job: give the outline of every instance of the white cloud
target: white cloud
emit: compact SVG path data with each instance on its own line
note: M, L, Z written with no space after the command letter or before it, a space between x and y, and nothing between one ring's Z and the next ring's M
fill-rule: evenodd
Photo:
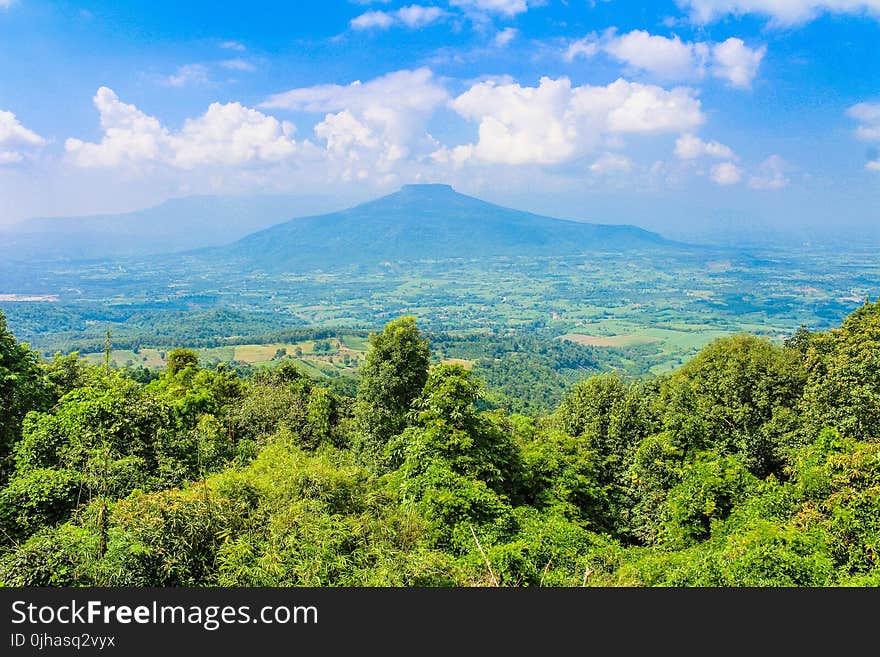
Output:
M36 133L21 124L14 113L0 110L0 165L15 163L23 160L26 152L31 152L36 148L45 145L46 140Z
M173 132L161 124L159 120L146 114L133 105L121 102L111 89L101 86L94 99L104 133L100 142L94 143L72 138L66 140L65 149L71 161L79 167L116 167L125 165L137 168L141 164L165 164L176 168L189 169L204 166L240 166L251 163L276 162L292 156L298 149L293 138L294 126L237 103L212 103L203 116L186 120L179 132Z
M0 144L22 145L27 146L39 146L45 144L46 140L31 130L27 129L19 122L14 113L0 110Z
M563 57L570 62L579 57L591 57L597 55L600 51L598 39L595 34L571 42L566 48Z
M791 180L784 174L792 168L783 158L775 154L769 157L760 164L757 174L750 177L749 182L749 186L754 189L765 190L777 190L786 187Z
M676 35L669 37L651 34L643 30L634 30L619 36L613 28L600 35L593 34L570 43L562 56L569 62L579 57L591 57L603 52L623 63L632 70L643 71L663 80L697 80L709 75L725 80L734 87L748 88L756 75L761 62L766 53L766 47L750 48L739 38L730 38L720 43L683 41Z
M328 114L323 121L315 126L315 134L326 142L328 150L338 153L345 153L353 146L362 146L373 148L378 145L378 140L370 128L357 120L353 114L346 109L336 114Z
M219 44L219 48L242 52L248 50L245 46L239 42L231 40L227 40L229 41L224 41Z
M880 159L876 160L872 160L867 162L866 164L866 168L870 170L879 171L880 171Z
M299 110L318 112L352 109L376 119L383 119L389 123L400 117L396 115L412 112L429 113L448 98L446 90L435 79L430 69L422 68L414 70L403 70L387 74L365 83L357 81L345 86L329 84L295 89L270 96L261 106L265 108Z
M376 166L386 169L403 158L420 156L436 149L437 144L426 132L427 122L437 107L449 99L446 89L437 82L429 68L413 70L404 70L388 74L364 83L357 81L347 85L322 85L292 90L269 97L260 107L269 108L328 113L323 124L316 128L316 135L330 144L331 136L334 143L358 148L367 147L373 150ZM368 142L363 139L365 127L373 137ZM368 153L358 153L360 159L368 158ZM341 134L346 129L351 133L347 138Z
M677 35L671 38L650 34L642 30L634 30L626 34L605 39L603 50L617 59L636 69L647 71L666 79L680 80L699 76L709 55L708 45L701 43L686 43L681 41Z
M193 84L205 84L208 80L208 75L206 67L200 64L190 64L179 67L175 73L164 79L164 85L179 88Z
M383 11L370 11L356 17L349 22L353 29L364 30L373 28L386 29L394 24L394 19L390 14Z
M256 70L256 66L246 60L239 58L232 59L226 60L220 62L220 66L226 69L235 71L246 72L252 72Z
M0 9L4 9L9 7L17 0L0 0Z
M677 140L675 146L675 155L680 159L691 160L706 156L722 159L734 159L735 155L731 148L717 141L713 141L707 142L692 134L688 133L680 136Z
M688 11L692 20L702 24L708 23L730 15L758 14L771 18L774 23L781 25L796 25L806 23L825 13L867 14L880 18L880 0L678 0L678 4Z
M518 36L519 32L516 28L507 27L497 33L493 39L493 45L500 48L506 47L508 45Z
M416 29L428 25L437 21L445 16L446 12L437 7L429 7L417 5L409 5L398 10L394 13L398 20L411 29Z
M754 49L749 48L740 38L730 38L723 42L716 44L712 47L712 71L715 76L729 81L732 86L743 88L749 88L766 53L766 46Z
M370 11L360 15L350 21L351 27L356 30L377 29L386 29L396 25L406 27L410 29L418 29L439 21L446 16L447 12L438 7L431 6L409 5L392 12L378 11Z
M681 133L695 128L705 122L700 103L692 89L682 88L667 90L654 86L618 80L606 86L572 86L568 78L551 79L544 77L537 87L524 87L512 82L485 81L476 84L452 102L452 108L465 118L479 124L478 142L453 149L441 158L459 162L469 159L508 164L558 164L593 151L604 139L627 134Z
M141 162L158 160L167 146L169 136L168 132L157 119L145 114L133 105L122 103L111 89L101 86L94 97L94 103L99 112L101 125L104 133L101 143L91 143L72 138L66 140L65 149L71 156L75 164L84 167L110 167Z
M478 10L510 17L526 12L530 6L527 0L450 0L450 5L466 9Z
M732 162L724 162L712 167L710 175L711 179L716 183L723 186L728 186L738 183L742 180L743 174L742 170Z
M171 162L174 166L187 169L203 166L238 166L254 162L277 162L290 157L296 153L298 147L293 139L295 129L293 125L237 103L212 103L204 115L195 119L187 119L182 129L170 137L170 144L173 155Z
M335 114L328 114L323 121L316 125L314 131L317 137L325 142L328 156L341 178L345 180L369 178L371 166L375 159L375 153L380 147L380 140L372 129L360 121L347 109Z
M630 159L624 155L613 153L605 153L589 166L591 172L604 174L609 173L626 172L630 171L633 165Z
M880 103L873 103L863 102L850 107L847 111L847 115L859 122L856 133L859 138L865 140L880 140Z

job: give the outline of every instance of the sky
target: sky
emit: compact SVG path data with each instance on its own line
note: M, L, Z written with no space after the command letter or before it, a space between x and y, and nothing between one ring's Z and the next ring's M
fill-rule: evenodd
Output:
M608 223L634 223L674 235L703 231L776 230L807 235L877 230L880 213L880 0L413 0L321 0L228 2L0 0L0 227L29 217L107 213L138 209L186 195L321 194L344 200L373 198L412 182L442 182L481 198L545 214Z

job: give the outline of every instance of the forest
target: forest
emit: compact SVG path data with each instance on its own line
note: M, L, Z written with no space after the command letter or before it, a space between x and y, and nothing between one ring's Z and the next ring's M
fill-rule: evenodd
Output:
M880 303L866 302L834 329L815 333L802 328L781 344L746 332L714 340L673 372L637 378L620 369L593 374L568 387L553 410L525 415L490 402L494 391L463 365L436 362L429 339L412 316L401 316L369 336L369 347L351 393L309 377L291 361L242 373L221 362L207 366L192 349L174 349L159 375L87 362L74 352L45 359L13 335L0 313L0 583L4 586L394 586L878 586L880 576Z

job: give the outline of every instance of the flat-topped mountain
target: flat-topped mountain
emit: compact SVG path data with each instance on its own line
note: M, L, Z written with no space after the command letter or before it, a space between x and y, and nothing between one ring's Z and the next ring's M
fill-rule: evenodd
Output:
M605 225L558 219L506 208L458 193L447 185L406 185L395 193L336 213L293 219L247 236L229 246L201 251L247 261L257 267L279 271L332 268L340 265L375 264L383 262L495 256L569 255L597 251L675 248L684 246L667 240L659 235L630 225Z

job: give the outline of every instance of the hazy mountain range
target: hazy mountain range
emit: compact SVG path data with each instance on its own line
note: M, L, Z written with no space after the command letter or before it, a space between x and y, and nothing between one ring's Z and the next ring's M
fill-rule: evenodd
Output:
M169 200L157 206L128 213L78 217L35 218L0 229L0 257L16 261L109 259L184 251L202 247L222 245L295 216L335 210L346 206L346 199L303 195L299 196L269 195L246 197L193 196Z
M244 198L194 197L172 200L150 209L125 214L88 217L31 219L0 234L0 253L7 261L117 259L186 252L195 259L217 263L228 262L266 271L302 271L395 261L502 256L539 256L577 254L598 250L667 249L685 247L650 231L629 225L608 225L558 219L499 206L459 193L447 185L404 185L398 192L342 210L334 211L328 198L275 196ZM336 206L344 205L344 199L336 199Z

